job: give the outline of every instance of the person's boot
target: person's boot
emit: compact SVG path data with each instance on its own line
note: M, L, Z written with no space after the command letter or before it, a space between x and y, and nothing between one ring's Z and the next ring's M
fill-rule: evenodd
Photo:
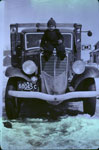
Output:
M57 52L57 57L61 58L60 59L60 60L64 60L64 59L66 56L64 52Z
M60 60L64 60L64 59L66 55L64 53L60 55Z
M52 54L52 52L48 52L50 51L44 53L44 57L45 61L48 61Z

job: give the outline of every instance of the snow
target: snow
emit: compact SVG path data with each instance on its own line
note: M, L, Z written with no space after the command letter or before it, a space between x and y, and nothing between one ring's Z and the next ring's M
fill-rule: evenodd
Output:
M56 121L49 122L48 120L38 119L30 119L28 118L24 120L14 120L10 121L12 124L12 128L5 128L2 122L2 142L1 140L2 149L7 150L26 150L41 149L45 150L43 149L98 149L99 147L99 121L97 118L91 117L88 115L79 115L74 117L68 116L61 117L60 120ZM8 121L3 119L3 122Z

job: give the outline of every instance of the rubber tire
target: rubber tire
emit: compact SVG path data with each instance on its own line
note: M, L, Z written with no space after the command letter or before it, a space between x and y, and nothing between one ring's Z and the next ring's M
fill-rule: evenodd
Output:
M92 116L95 114L96 108L96 98L95 97L93 98L88 98L84 100L83 101L83 107L84 113L88 114ZM87 91L95 91L96 90L95 85L95 83L91 83L87 88Z
M20 105L19 100L14 97L8 95L8 91L11 90L16 90L17 88L17 84L16 80L10 79L9 78L7 85L5 95L5 106L6 114L9 120L10 119L17 119L19 115L20 107Z

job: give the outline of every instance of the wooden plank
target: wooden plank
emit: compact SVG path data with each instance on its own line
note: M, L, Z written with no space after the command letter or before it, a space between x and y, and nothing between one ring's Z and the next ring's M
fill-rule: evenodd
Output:
M11 24L10 27L36 27L37 24L39 24L41 28L42 27L46 27L48 25L46 23L21 23L19 24ZM74 23L57 23L57 25L56 23L57 27L69 27L73 28L74 27Z
M57 28L61 31L59 32L68 33L73 33L73 29L60 28ZM31 28L33 29L23 29L22 32L25 33L25 32L30 33L37 33L37 30L34 29L36 28ZM47 28L40 28L40 32L39 30L38 33L40 33L44 32Z

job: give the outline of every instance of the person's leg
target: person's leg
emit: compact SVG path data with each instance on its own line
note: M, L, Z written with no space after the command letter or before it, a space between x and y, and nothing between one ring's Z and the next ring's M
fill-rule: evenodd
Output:
M63 44L59 44L59 46L58 44L56 48L57 54L57 56L62 60L66 57L65 50L65 48Z
M44 49L44 57L47 62L48 60L52 54L53 52L54 46L49 43L46 43Z

